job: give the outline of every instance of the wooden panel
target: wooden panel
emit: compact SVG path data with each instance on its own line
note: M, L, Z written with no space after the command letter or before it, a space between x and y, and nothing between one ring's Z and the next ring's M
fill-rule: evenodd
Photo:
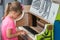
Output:
M31 26L32 24L32 15L27 12L26 12L23 18L23 19L20 20L16 22L16 25L19 26Z
M45 25L41 22L37 21L37 23L40 27L44 28Z
M19 36L18 35L18 40L25 40Z
M26 40L26 39L23 38L25 37L18 36L18 40ZM27 35L27 40L31 40L32 40L32 39Z
M24 10L25 12L29 12L30 8L31 5L24 5Z
M20 20L16 22L16 26L24 26L25 22L25 18L24 20L25 14L23 18L23 19Z
M32 15L28 13L28 26L32 26Z

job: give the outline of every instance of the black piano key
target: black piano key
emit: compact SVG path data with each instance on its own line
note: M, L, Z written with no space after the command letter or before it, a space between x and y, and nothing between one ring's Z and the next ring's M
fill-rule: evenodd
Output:
M34 35L38 34L36 31L27 26L25 26L23 27Z

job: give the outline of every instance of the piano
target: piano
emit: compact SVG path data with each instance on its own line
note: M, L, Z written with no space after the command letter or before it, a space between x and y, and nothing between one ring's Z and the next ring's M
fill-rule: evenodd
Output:
M31 6L31 5L26 5L24 6L24 12L25 14L24 14L24 17L22 19L16 22L18 28L17 28L18 30L23 30L26 31L28 33L27 35L29 40L30 39L30 40L35 40L35 35L41 33L45 27L45 24L51 24L51 22L49 22L49 21L43 18L39 15L38 17L37 12L36 13L33 13L33 9L32 12L29 11ZM23 37L21 37L22 39L25 40ZM57 5L56 9L59 6ZM35 8L37 8L35 7ZM56 12L56 10L55 11ZM56 5L55 5L56 6ZM35 12L35 11L34 11ZM51 26L50 26L51 27ZM50 28L49 29L50 29ZM51 28L52 29L52 28Z
M49 25L50 23L43 19L38 18L38 17L33 15L34 14L32 14L28 12L26 12L24 16L24 18L19 21L15 22L17 23L17 29L19 30L23 30L27 32L28 33L27 36L28 34L28 39L31 40L35 40L35 35L40 33L40 31L41 33L44 28L44 25L48 23ZM19 38L18 36L19 40L22 38L22 40L26 40L20 36ZM33 20L34 18L35 18L35 20ZM37 17L37 20L36 18L36 17ZM26 20L26 18L27 18L27 19ZM40 23L40 21L41 21L41 22ZM20 37L21 37L21 38L20 39Z

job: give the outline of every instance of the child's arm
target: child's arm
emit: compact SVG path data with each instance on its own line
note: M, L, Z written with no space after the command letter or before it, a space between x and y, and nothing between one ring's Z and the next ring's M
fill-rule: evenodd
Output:
M6 33L7 37L10 38L17 37L19 35L25 35L25 32L21 31L17 32L14 34L12 34L12 29L8 29Z
M19 33L21 32L17 32L14 34L12 34L12 29L8 29L6 32L7 37L10 38L16 37L21 34Z

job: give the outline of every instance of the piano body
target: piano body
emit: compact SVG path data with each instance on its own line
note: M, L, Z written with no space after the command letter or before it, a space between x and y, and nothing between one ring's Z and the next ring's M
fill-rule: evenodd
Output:
M28 33L27 36L28 36L28 40L35 40L35 35L41 33L45 29L45 26L46 24L50 24L49 27L47 28L48 30L52 30L53 29L53 26L52 25L54 24L52 22L54 22L54 19L53 18L55 18L56 14L57 14L57 11L59 7L59 4L56 4L57 3L57 1L51 0L56 3L53 3L50 0L48 0L49 1L49 4L47 4L47 0L46 0L46 3L47 5L45 5L43 4L43 0L42 0L42 2L38 3L40 0L39 0L36 2L36 0L33 1L32 5L35 9L38 9L36 11L38 11L39 10L39 12L41 12L42 8L43 5L46 6L45 8L46 8L47 10L44 9L43 11L47 13L47 10L48 10L48 13L49 11L51 12L50 10L54 11L52 9L56 9L54 10L55 11L55 14L54 14L55 16L54 17L51 17L51 19L49 18L49 20L46 20L45 18L41 17L39 14L37 14L38 12L35 12L34 10L30 11L31 8L31 5L26 5L24 6L24 12L25 14L24 14L24 17L22 19L16 22L18 28L17 29L26 31ZM21 36L18 37L19 38L19 40L25 40L24 38L21 37ZM41 9L39 10L39 7L41 7ZM54 6L57 6L54 8ZM45 16L45 15L42 15L42 16ZM36 2L36 4L34 2ZM58 3L60 3L59 1ZM40 4L40 6L38 4ZM47 5L49 5L49 6L47 6ZM51 9L50 7L52 7ZM38 5L38 6L35 5ZM50 20L53 20L53 21ZM46 7L48 7L46 8ZM47 9L47 8L49 8ZM52 12L52 13L54 13ZM47 15L47 16L49 16ZM34 4L33 3L34 3ZM50 5L49 4L50 4ZM53 6L54 5L54 6ZM39 7L38 6L39 6ZM33 9L33 8L32 8ZM49 10L48 9L49 9ZM49 22L50 21L50 22Z
M28 34L28 39L31 40L35 40L35 35L40 33L40 31L41 33L44 28L45 24L51 24L42 18L34 14L33 14L30 12L29 11L31 5L25 5L25 9L26 7L24 17L20 20L16 22L18 28L17 29L26 31L28 33L27 36ZM19 40L24 40L24 37L23 39L20 35L19 38L18 36Z

